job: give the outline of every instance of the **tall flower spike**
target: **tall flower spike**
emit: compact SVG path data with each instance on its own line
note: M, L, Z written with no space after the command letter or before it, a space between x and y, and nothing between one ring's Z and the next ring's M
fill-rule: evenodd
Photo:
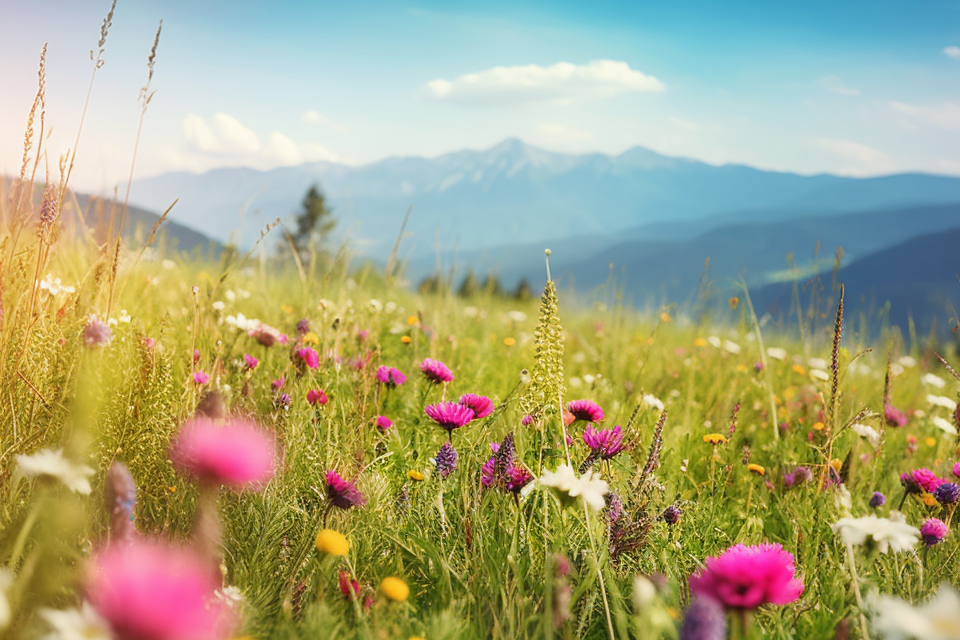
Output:
M134 480L127 467L118 460L111 464L106 477L105 486L105 497L106 505L111 515L110 535L113 542L128 541L135 539L137 535L135 523L136 486Z
M444 479L448 476L456 469L458 460L458 454L449 441L442 445L435 458L435 464L438 472Z
M555 283L548 279L541 298L540 314L539 321L534 333L535 353L535 360L530 376L530 382L518 403L524 413L540 417L555 414L559 411L559 400L564 394L563 359L564 350L563 331L559 316L557 293Z

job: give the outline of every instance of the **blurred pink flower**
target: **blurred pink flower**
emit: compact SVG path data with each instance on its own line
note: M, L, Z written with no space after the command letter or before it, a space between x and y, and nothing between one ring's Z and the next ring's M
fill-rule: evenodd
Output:
M383 432L387 431L393 427L393 423L387 416L381 415L376 418L376 425L379 430Z
M328 397L324 390L320 389L310 389L307 393L306 397L309 404L313 406L322 406L328 403Z
M494 403L488 398L484 396L475 394L465 394L459 398L459 403L474 410L475 414L475 419L481 419L490 415L494 409Z
M689 585L692 594L712 598L729 608L740 609L753 609L768 603L783 605L797 600L803 590L803 583L795 577L794 557L779 544L764 544L753 546L738 544L731 547L719 557L707 557L704 568L689 576Z
M193 379L194 383L198 385L202 385L207 384L210 380L210 376L205 372L201 370L198 370L193 373Z
M253 337L261 344L268 347L276 343L286 345L289 337L274 328L261 322L247 333L249 336Z
M296 354L302 363L311 369L315 369L319 367L319 356L315 350L309 347L303 347L296 352Z
M420 368L424 374L430 381L438 384L450 382L455 378L450 369L442 362L429 358L425 358L420 364Z
M214 592L217 587L216 574L209 570L208 562L190 551L154 542L134 540L105 548L94 556L86 580L85 588L87 597L95 609L109 624L117 640L217 640L225 637L232 631L235 621L227 606L215 598Z
M276 450L275 436L254 423L240 420L221 425L207 418L197 417L187 422L171 444L170 458L181 473L193 476L204 482L227 485L237 488L260 484L270 479L275 472Z
M249 354L244 354L244 361L247 368L251 370L255 370L259 365L259 360L255 357Z
M406 381L406 376L403 372L396 368L384 365L377 368L376 376L379 382L390 387L395 387L404 384Z
M102 321L95 315L90 315L84 328L83 335L84 343L89 347L104 346L110 343L112 336L112 332L108 325Z

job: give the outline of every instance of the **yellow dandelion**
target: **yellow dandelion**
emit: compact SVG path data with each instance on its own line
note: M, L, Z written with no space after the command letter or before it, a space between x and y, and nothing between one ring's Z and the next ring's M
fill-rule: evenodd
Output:
M281 311L285 314L292 314L294 310L291 306L284 304L285 305L281 305Z
M318 336L314 332L310 331L305 334L302 339L304 344L309 344L318 345L320 341Z
M733 296L729 298L728 302L730 309L735 309L738 307L739 303L740 302L738 297L737 296Z
M166 489L172 493L174 493L177 491L177 487L175 486L170 486Z
M677 609L673 607L667 607L666 612L672 620L677 621L680 617L679 613Z
M843 464L842 460L838 458L835 458L830 461L830 465L835 471L839 473L842 468Z
M699 347L704 347L707 345L707 341L705 339L701 338L696 338L694 341L694 346Z
M927 506L933 507L938 505L938 501L936 499L933 494L928 493L924 493L922 497L923 502Z
M409 344L412 342L412 338L406 335L401 337L401 342L404 344Z
M825 425L823 422L817 421L812 426L813 429L817 431L821 431L825 429Z
M647 337L646 343L648 346L652 346L654 343L654 339L653 337L649 337L648 339Z
M763 476L765 475L765 468L758 464L751 463L747 465L749 471L756 474L756 475Z
M661 312L660 317L660 321L663 323L669 323L672 319L668 312Z
M415 326L419 324L419 317L416 315L411 315L407 317L406 322L409 326Z
M741 363L737 365L736 370L741 373L744 373L748 371L748 367L744 364Z
M513 347L516 343L516 339L512 337L506 337L504 338L503 339L503 344L509 347Z
M727 442L727 438L723 435L719 433L711 433L703 436L703 442L713 445L723 444Z
M937 442L935 438L931 437L927 437L924 442L929 447L933 447L935 446Z
M380 585L380 591L389 599L399 602L405 601L409 596L410 590L407 584L401 579L397 577L391 576L383 579Z
M411 636L407 639L410 640L426 640L424 637L420 636Z
M423 481L425 477L422 473L414 469L408 471L407 475L411 480L418 481Z
M798 364L794 364L791 369L796 373L800 375L804 375L806 374L806 370L802 365Z
M336 531L329 529L323 529L318 534L316 540L316 547L320 552L335 556L347 556L349 549L349 543L344 535Z

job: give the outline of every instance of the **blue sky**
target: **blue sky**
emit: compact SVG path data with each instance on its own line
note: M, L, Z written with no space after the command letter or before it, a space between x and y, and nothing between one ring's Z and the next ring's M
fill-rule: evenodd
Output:
M393 155L435 155L464 148L487 148L510 136L556 151L619 153L635 145L715 163L744 163L766 169L869 175L916 170L960 175L960 21L960 2L627 2L473 2L441 3L119 0L83 130L74 185L99 190L125 183L141 111L136 97L146 78L146 59L159 19L164 21L152 89L157 90L145 117L135 175L141 177L174 170L201 171L220 166L251 166L263 169L321 159L361 164ZM92 66L89 57L110 3L102 0L6 0L0 30L0 88L0 171L18 172L23 129L36 87L36 64L42 44L48 41L47 86L50 167L74 140Z

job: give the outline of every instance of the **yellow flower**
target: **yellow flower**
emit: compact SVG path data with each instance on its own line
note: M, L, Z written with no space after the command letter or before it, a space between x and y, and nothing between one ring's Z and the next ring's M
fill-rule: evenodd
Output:
M286 314L292 314L294 309L290 306L285 304L281 306L281 311Z
M760 465L751 463L747 465L748 470L760 476L765 476L765 468Z
M812 427L814 430L819 431L823 430L825 428L825 424L819 421L815 423Z
M516 339L512 337L505 337L503 340L503 344L509 347L513 347L516 343Z
M669 323L671 320L671 316L666 312L661 312L660 317L660 321L663 323Z
M410 640L426 640L426 639L420 636L411 636L407 639Z
M319 345L319 338L314 332L310 331L305 334L302 339L304 344L308 344Z
M719 433L711 433L703 436L703 441L710 444L715 445L722 444L727 442L727 438L723 435Z
M936 439L932 437L929 437L924 440L925 444L929 447L934 447L936 444Z
M420 481L424 480L424 475L420 472L416 470L410 469L407 474L409 478L415 481Z
M401 337L401 342L404 344L409 344L412 342L412 338L406 335Z
M406 323L410 326L415 326L419 324L419 319L417 315L411 315L406 319Z
M405 601L409 597L410 590L407 584L401 578L391 576L383 579L380 585L381 592L389 599L399 602Z
M922 497L922 499L925 505L933 507L933 506L937 506L938 502L933 494L927 493L925 492Z
M318 534L316 540L316 547L320 552L336 556L347 556L349 549L349 543L344 535L331 529L323 529Z
M838 474L842 468L843 464L842 460L838 458L835 458L830 461L830 465Z
M704 347L707 345L707 341L705 339L701 338L696 338L694 341L694 345L697 347Z
M747 366L741 363L739 364L738 364L736 368L738 372L743 373L747 372L748 370Z
M796 373L800 375L804 375L806 374L806 370L803 366L798 364L794 364L791 369Z
M736 309L739 304L739 299L737 296L733 296L729 298L728 302L730 309Z

